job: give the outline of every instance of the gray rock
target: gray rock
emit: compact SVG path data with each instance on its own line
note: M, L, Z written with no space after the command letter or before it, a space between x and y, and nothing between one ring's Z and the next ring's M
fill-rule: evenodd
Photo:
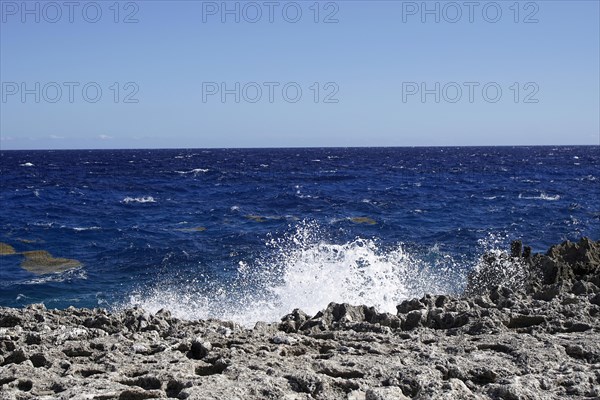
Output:
M469 278L469 287L465 295L429 295L399 303L396 315L378 312L371 306L332 303L312 318L296 308L277 324L257 323L254 329L246 329L227 321L188 321L175 319L164 309L153 315L139 308L112 313L99 309L48 310L37 304L22 309L0 308L0 399L137 399L160 398L199 399L347 399L362 400L385 399L533 399L596 398L600 397L600 243L583 239L577 243L567 242L552 247L546 254L531 254L520 244L514 245L512 255L497 253L485 256L479 270ZM500 263L523 278L516 286L493 275Z

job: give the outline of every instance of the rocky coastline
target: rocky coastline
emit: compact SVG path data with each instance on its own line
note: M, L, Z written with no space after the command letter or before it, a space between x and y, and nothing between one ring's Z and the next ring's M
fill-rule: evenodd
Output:
M577 242L565 242L551 247L546 254L532 254L531 250L515 241L509 252L485 254L481 268L470 275L464 295L429 295L399 303L396 314L379 313L372 307L333 303L313 317L295 309L278 323L257 323L253 330L219 320L189 321L173 318L166 309L154 314L136 308L113 313L100 309L47 310L43 305L32 305L24 309L0 308L0 399L114 399L131 400L155 398L195 399L343 399L368 400L435 399L600 399L600 242L584 238Z

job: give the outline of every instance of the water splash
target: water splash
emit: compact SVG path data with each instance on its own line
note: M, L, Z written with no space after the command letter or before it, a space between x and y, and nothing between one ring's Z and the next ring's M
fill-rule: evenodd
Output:
M494 286L499 285L516 290L522 288L525 283L527 276L527 269L522 260L511 257L504 249L508 248L508 234L489 233L488 236L477 241L483 255L474 265L469 280L466 291L467 294L481 294L488 288Z
M255 260L239 263L236 277L228 284L210 282L203 284L201 278L189 280L186 284L161 282L149 290L147 288L131 297L126 307L137 305L153 312L166 307L178 318L193 319L217 318L234 321L249 326L258 321L275 322L295 308L300 308L311 315L326 307L331 301L374 306L380 311L396 313L396 305L404 299L421 296L425 293L451 293L459 291L465 280L465 271L453 257L443 253L435 246L422 252L410 250L402 244L384 246L373 239L358 238L340 245L330 240L317 223L301 221L291 233L278 238L270 238L266 243L265 255Z

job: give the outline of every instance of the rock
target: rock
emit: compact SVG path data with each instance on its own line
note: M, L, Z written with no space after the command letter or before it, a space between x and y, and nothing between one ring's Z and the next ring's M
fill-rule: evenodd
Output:
M379 388L374 388L366 390L365 400L409 400L409 397L406 397L400 388L396 387L381 387Z
M351 325L355 326L363 322L396 328L400 327L401 322L399 318L389 313L378 313L374 307L360 306L355 306L347 304L330 303L325 310L318 313L312 318L303 323L298 330L304 331L325 330L333 330Z
M294 309L291 313L285 316L280 320L282 321L279 325L279 329L285 332L297 332L301 326L305 323L309 316L300 309Z
M60 398L65 399L142 399L153 398L258 400L263 399L453 399L519 399L598 398L600 394L600 292L600 244L587 239L575 243L567 242L554 246L545 254L527 254L527 247L514 244L512 254L502 252L485 255L477 273L470 278L471 287L463 294L428 295L399 303L396 315L380 312L369 306L332 303L312 317L297 309L282 318L279 324L258 323L250 330L226 321L190 321L174 319L166 309L153 314L137 307L112 313L99 309L46 310L41 304L19 309L0 307L0 399ZM499 267L518 272L524 280L516 286L490 275Z
M201 359L207 356L210 351L212 350L212 346L210 342L206 341L201 337L196 337L192 342L190 351L192 358L197 359Z
M139 389L129 389L122 391L118 398L120 400L141 400L155 398L164 398L167 396L162 392L153 390L151 391Z
M402 325L402 330L411 330L422 325L426 320L426 311L418 310L413 310L408 313Z
M415 297L414 299L408 300L403 301L400 305L397 306L397 310L399 314L406 314L410 312L411 311L418 310L426 308L426 306L417 299Z
M0 256L11 255L16 254L15 248L8 244L0 242Z
M61 272L82 266L80 262L76 260L63 258L54 258L49 252L41 250L36 250L34 251L27 251L20 253L26 258L21 262L21 267L26 270L35 274L43 274Z
M522 256L523 250L523 245L521 241L520 240L516 240L511 243L511 257L516 258L518 258Z

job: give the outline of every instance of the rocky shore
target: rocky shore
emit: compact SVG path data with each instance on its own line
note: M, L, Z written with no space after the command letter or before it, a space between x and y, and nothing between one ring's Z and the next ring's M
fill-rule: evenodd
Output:
M153 315L141 309L129 309L115 314L99 309L48 310L42 305L32 305L24 309L0 308L0 399L137 399L160 398L195 399L362 399L366 400L435 399L600 399L600 243L584 238L577 243L566 242L552 247L546 254L533 254L516 241L509 252L486 254L480 269L471 275L464 296L428 295L399 303L397 314L379 313L373 308L333 303L313 317L296 309L276 324L257 323L253 330L218 320L189 321L173 318L166 309Z

